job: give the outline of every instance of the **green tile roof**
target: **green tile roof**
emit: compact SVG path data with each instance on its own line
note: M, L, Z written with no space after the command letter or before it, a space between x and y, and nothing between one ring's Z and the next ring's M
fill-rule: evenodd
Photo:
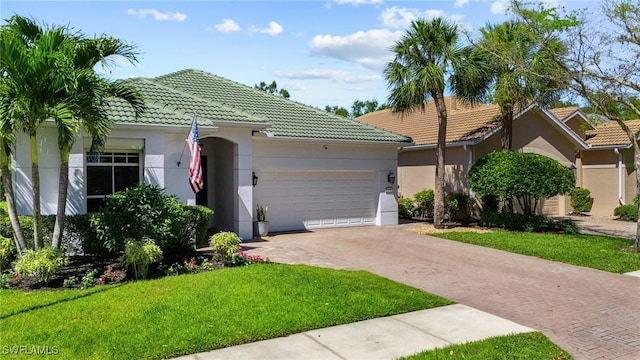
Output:
M273 95L233 81L198 70L188 69L149 79L139 78L129 80L138 87L146 98L149 110L140 120L136 121L132 115L127 115L127 105L123 103L111 110L116 121L128 123L144 123L189 125L193 115L193 111L197 111L199 123L206 126L222 121L245 123L265 124L270 126L262 131L277 137L350 140L363 141L410 142L409 138L325 112L321 110Z

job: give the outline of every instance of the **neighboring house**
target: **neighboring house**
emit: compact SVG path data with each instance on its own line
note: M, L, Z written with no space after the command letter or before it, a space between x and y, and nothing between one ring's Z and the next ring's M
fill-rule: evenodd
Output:
M575 170L578 186L590 189L594 200L592 214L611 215L620 202L631 202L635 193L635 173L633 169L633 151L626 136L615 123L603 124L594 129L587 121L586 116L576 107L546 110L532 104L514 116L513 133L513 149L548 156ZM467 181L468 170L478 160L491 151L500 149L500 124L494 121L500 110L496 105L483 104L468 106L453 97L447 97L448 120L446 159L446 192L463 192L471 194ZM437 114L432 102L428 102L424 111L415 111L408 114L394 113L389 109L363 115L357 121L413 138L415 144L407 144L400 149L398 156L398 191L400 196L411 197L421 189L434 189L437 131ZM568 196L557 196L543 201L540 212L550 215L562 215L571 211ZM633 125L640 128L640 120Z
M632 203L636 193L636 175L634 163L634 150L627 135L616 122L601 123L594 129L586 131L586 140L590 147L581 153L580 177L582 181L580 186L589 189L594 200L591 214L598 215L612 215L614 209L622 204ZM635 133L640 129L640 120L635 120L625 122Z
M211 225L217 229L234 231L246 239L253 237L253 222L256 205L268 206L267 218L272 231L298 230L327 227L398 224L395 188L388 182L390 173L397 170L397 147L412 142L409 138L330 114L324 111L298 103L198 70L185 70L153 78L136 78L127 80L139 88L145 97L149 110L137 121L128 103L118 101L110 105L110 115L115 124L102 155L88 154L90 143L88 137L79 137L72 151L70 163L68 213L97 211L111 193L142 182L160 186L184 203L205 205L215 211ZM56 209L59 159L55 130L51 124L45 124L38 134L40 141L40 169L43 213L54 214ZM13 172L19 213L31 213L31 195L29 141L23 133L17 138ZM197 111L205 184L204 189L195 196L188 185L189 152L184 146L194 115Z

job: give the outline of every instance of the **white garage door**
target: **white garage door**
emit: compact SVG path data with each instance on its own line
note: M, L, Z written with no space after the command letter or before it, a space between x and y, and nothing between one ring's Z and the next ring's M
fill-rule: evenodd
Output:
M268 206L267 219L270 223L270 231L281 231L331 227L365 225L375 225L375 220L377 197L375 190L375 174L371 172L339 172L317 171L261 171L257 188L256 204Z

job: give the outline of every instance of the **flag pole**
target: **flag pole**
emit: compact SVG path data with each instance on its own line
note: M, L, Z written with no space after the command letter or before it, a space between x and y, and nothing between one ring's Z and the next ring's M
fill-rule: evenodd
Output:
M182 158L186 147L186 139L184 145L183 143L183 148L180 156L178 161L177 162L177 167L180 167ZM194 111L194 116L191 123L189 127L189 131L190 133L192 126L193 128L193 124L197 117L197 111Z

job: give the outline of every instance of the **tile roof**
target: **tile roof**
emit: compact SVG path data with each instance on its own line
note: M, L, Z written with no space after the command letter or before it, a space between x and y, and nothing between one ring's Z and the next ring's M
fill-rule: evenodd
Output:
M404 114L400 112L394 113L391 109L387 109L366 114L356 119L357 121L411 137L416 145L425 145L437 143L438 122L436 109L432 101L428 101L424 110L418 110ZM447 142L469 141L480 138L489 132L499 127L499 123L495 122L494 118L500 113L497 105L487 104L465 105L453 97L446 97L448 117L447 126Z
M189 125L195 111L199 113L198 121L204 125L212 125L218 122L252 123L269 126L263 131L277 137L393 142L411 142L410 138L331 114L325 111L282 98L248 86L201 71L188 69L153 78L137 78L127 80L139 88L145 97L150 110L142 119L136 122L128 105L122 102L113 102L110 110L116 120L122 123L144 123Z
M563 121L568 117L580 109L576 106L570 106L568 107L557 108L549 110L556 118Z
M628 136L616 122L610 122L597 125L595 129L586 131L586 142L591 146L595 146L630 145L630 141ZM632 131L637 132L640 130L640 120L625 121Z

